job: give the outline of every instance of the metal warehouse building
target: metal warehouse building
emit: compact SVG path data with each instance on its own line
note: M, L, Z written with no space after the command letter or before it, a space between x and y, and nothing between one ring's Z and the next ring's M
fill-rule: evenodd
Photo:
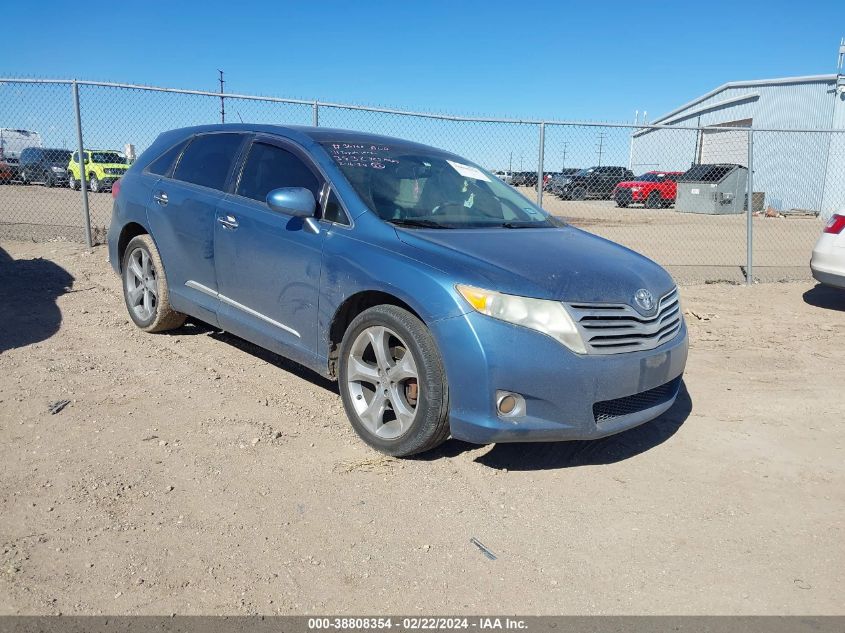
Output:
M702 128L694 130L646 129L634 133L631 142L631 165L633 170L686 170L694 163L732 163L748 166L749 133L720 129L726 127L754 127L753 150L754 190L765 195L764 205L786 210L806 210L821 213L825 218L834 211L845 208L845 74L822 75L727 83L663 116L649 124L672 125ZM811 132L798 130L843 130L843 132ZM768 131L773 129L796 130L788 132Z

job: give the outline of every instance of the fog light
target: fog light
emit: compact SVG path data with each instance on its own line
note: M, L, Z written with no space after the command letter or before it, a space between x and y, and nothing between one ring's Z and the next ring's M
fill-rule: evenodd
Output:
M517 403L515 398L511 395L505 395L499 402L498 407L500 413L507 415L511 413L515 408Z
M525 401L523 397L516 393L504 391L496 391L496 406L498 414L503 417L515 417L525 415Z

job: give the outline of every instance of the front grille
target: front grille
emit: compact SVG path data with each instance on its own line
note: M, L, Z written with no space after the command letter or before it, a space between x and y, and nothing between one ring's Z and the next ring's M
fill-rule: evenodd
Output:
M595 354L612 354L653 349L676 336L681 327L682 320L677 287L659 300L657 310L652 317L644 317L632 307L624 304L595 304L573 303L566 306L579 329L588 351Z
M636 413L665 403L672 399L677 393L680 385L681 376L656 388L633 395L612 400L598 402L593 405L593 413L595 420L598 424Z

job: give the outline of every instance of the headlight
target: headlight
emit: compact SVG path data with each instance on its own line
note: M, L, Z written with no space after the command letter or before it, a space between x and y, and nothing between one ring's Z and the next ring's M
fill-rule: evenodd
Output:
M457 285L456 288L463 298L477 311L488 316L538 331L555 339L574 352L581 354L587 353L584 344L576 325L561 302L516 296L464 285Z
M61 172L65 171L65 169L61 167L57 166L52 166L51 169L54 172Z
M641 191L642 188L640 187L632 187L631 190L633 192L637 192Z

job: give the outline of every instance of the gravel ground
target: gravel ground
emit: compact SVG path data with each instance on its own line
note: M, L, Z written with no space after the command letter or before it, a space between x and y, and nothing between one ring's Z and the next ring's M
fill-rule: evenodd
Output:
M841 379L845 296L802 282L747 287L722 284L682 287L692 342L685 389L675 407L660 419L624 434L594 442L478 446L452 441L420 459L394 460L367 450L346 423L336 386L295 365L197 322L168 335L145 335L130 325L103 247L90 252L71 243L0 242L0 538L0 614L172 614L492 612L538 614L843 614L845 478ZM474 536L498 556L491 562L469 541ZM47 408L66 399L66 406L53 415Z

